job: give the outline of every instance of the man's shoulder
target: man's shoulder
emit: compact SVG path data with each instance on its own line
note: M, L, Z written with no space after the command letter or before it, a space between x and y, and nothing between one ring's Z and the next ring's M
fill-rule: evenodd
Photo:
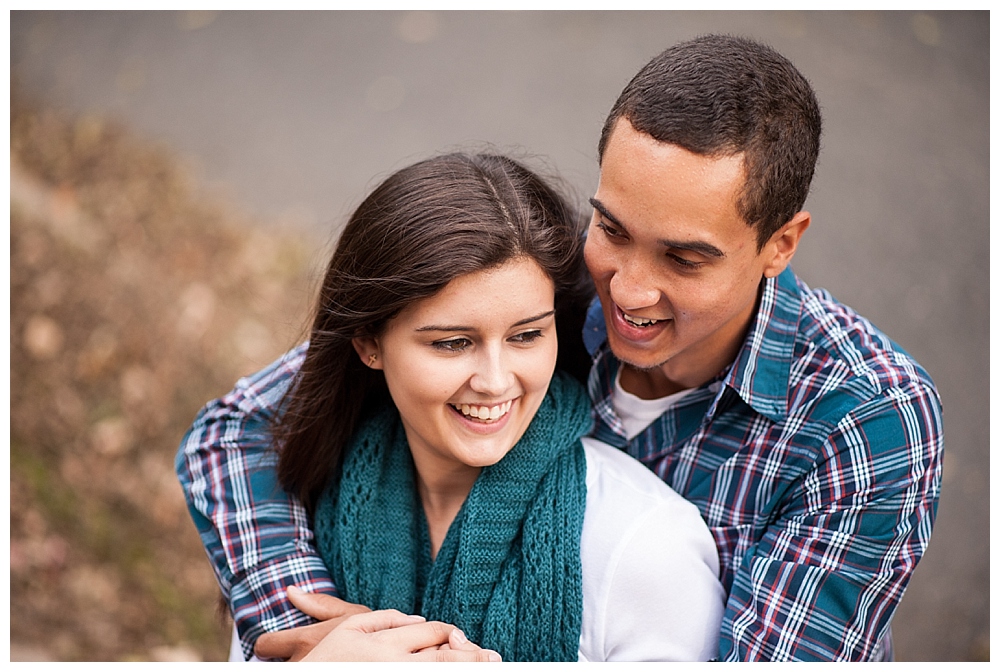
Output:
M904 399L915 396L932 397L939 403L937 390L929 374L913 357L869 320L850 307L840 302L824 289L811 289L800 279L796 278L801 294L801 314L794 346L794 356L789 383L789 412L794 413L796 406L815 405L822 399L827 403L817 404L836 416L869 403L877 403L888 398Z
M208 406L216 405L234 412L246 415L260 415L270 417L276 412L303 363L309 343L304 343L283 354L261 370L239 379L232 390Z

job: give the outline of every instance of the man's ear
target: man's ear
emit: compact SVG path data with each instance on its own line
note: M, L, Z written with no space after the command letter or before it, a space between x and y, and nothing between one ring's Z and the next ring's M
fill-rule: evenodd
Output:
M806 211L800 211L776 232L772 236L760 253L765 256L766 261L763 271L765 277L775 277L784 271L793 257L802 236L811 223L811 214Z
M356 337L352 339L352 344L364 365L377 370L383 369L380 347L376 338L368 336Z

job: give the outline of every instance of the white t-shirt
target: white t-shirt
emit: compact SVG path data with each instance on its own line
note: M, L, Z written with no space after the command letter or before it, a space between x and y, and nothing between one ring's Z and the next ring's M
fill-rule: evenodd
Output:
M682 661L705 660L717 657L720 627L726 597L719 579L719 563L715 542L696 506L684 499L638 461L619 450L591 438L583 438L587 464L587 503L581 540L581 556L583 575L583 621L580 646L580 661Z
M639 397L625 390L621 385L621 374L625 367L620 367L616 376L614 390L611 400L615 412L622 421L626 433L626 437L630 440L639 434L671 407L694 390L695 388L686 389L667 396L648 400Z

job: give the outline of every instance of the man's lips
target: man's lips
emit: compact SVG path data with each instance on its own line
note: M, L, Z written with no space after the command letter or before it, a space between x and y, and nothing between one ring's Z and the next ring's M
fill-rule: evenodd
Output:
M646 327L651 326L664 320L659 320L633 316L623 312L622 314L624 319L633 326L640 327Z
M628 314L616 304L613 304L611 324L614 330L625 340L638 343L650 341L660 335L672 321L671 319L657 319Z

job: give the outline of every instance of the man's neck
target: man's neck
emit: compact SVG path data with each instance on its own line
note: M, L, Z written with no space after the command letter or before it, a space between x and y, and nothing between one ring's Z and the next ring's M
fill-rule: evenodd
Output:
M649 369L639 369L623 362L620 380L622 389L642 399L656 399L668 396L687 388L667 377L660 367Z

